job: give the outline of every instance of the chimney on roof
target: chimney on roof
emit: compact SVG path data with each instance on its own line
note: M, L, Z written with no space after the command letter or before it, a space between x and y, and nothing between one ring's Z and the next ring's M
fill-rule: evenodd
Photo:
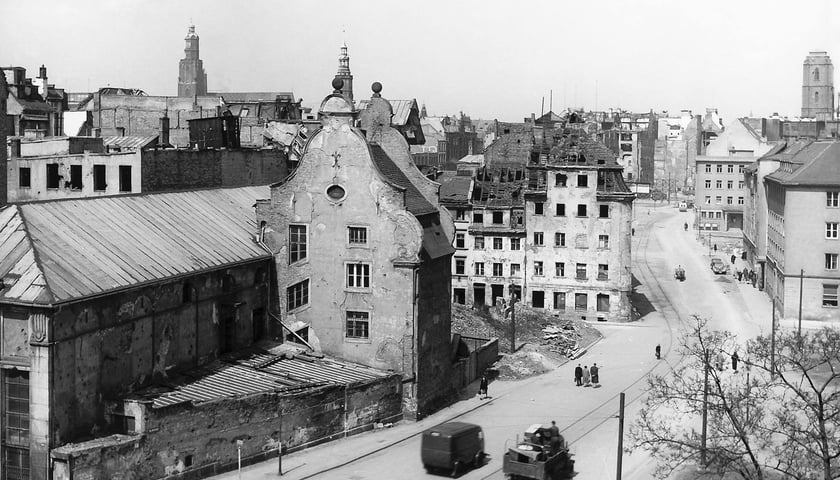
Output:
M166 111L164 111L164 116L160 118L160 128L158 146L165 147L169 145L170 122Z

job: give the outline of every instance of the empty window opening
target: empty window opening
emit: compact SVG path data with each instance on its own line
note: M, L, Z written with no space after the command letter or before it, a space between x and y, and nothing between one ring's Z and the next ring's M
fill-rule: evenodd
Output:
M120 165L119 168L119 192L132 192L132 166Z
M82 190L82 165L70 165L70 186L71 190Z
M107 186L106 181L106 165L98 164L93 165L94 187L94 191L105 191Z
M47 189L58 189L60 181L59 170L59 164L46 164L47 182Z
M29 167L19 167L19 188L31 188L31 171Z

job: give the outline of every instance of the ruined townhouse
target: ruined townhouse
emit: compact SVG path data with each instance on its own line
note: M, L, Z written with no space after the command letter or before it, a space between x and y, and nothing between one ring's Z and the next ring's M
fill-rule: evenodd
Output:
M468 182L457 176L443 177L441 202L454 213L456 224L452 298L454 302L481 305L498 305L500 296L508 301L512 292L528 306L553 310L558 314L591 320L622 321L630 319L630 244L633 195L622 179L622 168L611 151L570 122L541 129L539 136L517 134L503 135L486 149L487 165Z
M452 251L452 219L438 205L438 184L425 178L412 163L406 139L390 125L393 109L380 95L381 86L374 83L374 94L363 113L356 112L353 102L342 93L343 79L333 79L334 92L325 98L318 109L322 127L310 135L297 169L286 179L271 186L271 199L257 202L257 212L266 244L275 255L282 315L287 326L314 347L328 354L402 375L404 414L410 418L421 418L448 401L453 388L450 383L450 266ZM362 129L355 127L358 116Z

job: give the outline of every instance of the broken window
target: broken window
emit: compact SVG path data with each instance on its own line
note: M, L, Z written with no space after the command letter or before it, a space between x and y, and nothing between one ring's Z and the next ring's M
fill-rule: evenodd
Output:
M565 216L565 204L561 203L557 203L556 206L555 211L555 215L558 216Z
M565 292L553 292L554 308L556 310L565 310L566 295Z
M521 265L517 263L512 263L510 266L510 275L513 276L518 276L521 271Z
M541 261L535 261L534 264L534 275L537 276L543 276L544 272L543 266L543 262Z
M474 240L474 249L478 250L482 250L485 248L484 237L482 236L476 236Z
M370 288L370 265L365 263L347 263L347 288Z
M542 215L543 213L543 202L535 202L534 205L534 214L537 215Z
M503 224L504 220L503 219L504 215L503 212L499 211L494 211L492 214L492 218L493 224Z
M483 213L478 212L474 212L473 215L473 223L482 224L483 224Z
M607 235L599 235L598 238L598 248L603 249L608 249L609 247L609 236Z
M588 304L588 295L585 293L575 293L575 311L586 311Z
M609 279L608 270L608 264L598 264L598 275L597 279L603 281L607 280Z
M485 269L484 268L484 263L482 262L475 262L474 265L474 271L475 275L480 276L484 276Z
M307 225L289 225L289 263L292 264L307 258Z
M585 263L577 263L576 266L576 279L582 280L586 280L587 278L587 267Z
M563 262L555 262L555 276L557 277L561 277L565 276L565 263Z
M587 215L587 205L583 204L579 204L577 207L577 216L580 217L586 217Z
M610 210L609 205L599 205L599 217L602 218L609 218L609 212Z
M105 191L107 186L106 181L106 165L102 164L94 164L93 167L94 187L94 191Z
M369 312L359 311L346 311L346 337L353 339L369 339Z
M118 414L111 414L111 429L114 433L123 434L132 434L136 432L136 424L135 417L126 415Z
M125 165L119 165L119 192L132 192L132 167Z
M296 309L309 303L309 281L308 279L295 284L287 288L287 310L290 311Z
M522 226L524 222L524 211L520 210L511 210L511 226Z
M609 312L609 294L597 294L596 304L597 302L596 308L598 312Z
M588 185L588 175L584 174L579 174L577 177L577 186L580 187L587 187Z
M544 292L535 290L536 291L532 291L532 308L544 308Z
M46 188L51 189L58 189L60 181L59 172L59 165L54 163L46 164L47 183Z
M466 304L466 290L463 288L453 288L453 303L459 304L463 305Z
M29 167L19 167L19 188L31 188L31 171Z
M70 165L70 186L71 190L82 190L82 165Z
M565 174L559 173L555 175L555 186L558 186L563 187L567 186L567 177Z

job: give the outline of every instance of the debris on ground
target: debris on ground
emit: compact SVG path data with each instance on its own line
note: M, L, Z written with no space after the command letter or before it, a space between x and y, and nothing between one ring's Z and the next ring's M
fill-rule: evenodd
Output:
M494 366L502 379L517 379L544 373L582 354L589 345L602 336L598 330L586 322L551 311L516 305L516 338L517 352L510 354L510 339L511 329L509 313L502 307L470 307L462 305L453 305L452 316L452 331L467 336L486 338L498 338L500 353L506 354Z

